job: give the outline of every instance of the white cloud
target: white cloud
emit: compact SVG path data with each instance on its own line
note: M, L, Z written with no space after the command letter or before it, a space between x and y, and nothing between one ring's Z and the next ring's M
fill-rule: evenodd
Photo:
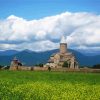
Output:
M59 47L59 44L58 43L54 43L48 40L45 41L40 41L42 42L38 41L35 42L31 43L33 42L29 43L25 42L20 44L14 45L16 44L2 44L1 43L0 48L2 48L3 51L3 49L6 50L10 49L14 50L12 49L21 50L19 51L27 49L34 51L38 51L36 52L41 51L43 51L55 49Z
M67 12L57 15L43 18L39 20L28 20L12 15L7 18L4 20L0 20L0 49L12 49L10 48L16 49L20 49L18 50L25 49L30 49L36 51L42 51L56 48L58 47L58 43L52 42L54 40L60 40L60 39L63 33L65 36L69 36L67 38L67 40L69 47L74 48L96 48L100 48L100 15L97 15L85 12L74 13L68 12Z

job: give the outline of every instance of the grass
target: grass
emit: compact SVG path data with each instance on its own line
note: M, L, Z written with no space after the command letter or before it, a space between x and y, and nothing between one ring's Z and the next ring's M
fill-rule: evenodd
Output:
M77 73L59 72L41 72L31 71L0 71L0 100L100 100L100 73L97 74L93 73Z

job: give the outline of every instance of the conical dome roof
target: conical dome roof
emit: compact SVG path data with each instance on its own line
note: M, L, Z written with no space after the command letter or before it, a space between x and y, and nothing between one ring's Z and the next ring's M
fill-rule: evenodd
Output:
M61 43L66 43L66 39L63 35L60 42Z

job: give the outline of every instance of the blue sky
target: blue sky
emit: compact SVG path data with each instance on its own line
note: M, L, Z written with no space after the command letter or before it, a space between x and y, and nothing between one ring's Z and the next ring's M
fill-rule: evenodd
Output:
M98 14L100 13L100 0L0 0L0 19L3 19L13 14L13 15L25 18L30 20L33 19L37 19L42 18L46 16L50 16L58 14L64 12L68 11L73 12L82 12L82 11L95 13Z

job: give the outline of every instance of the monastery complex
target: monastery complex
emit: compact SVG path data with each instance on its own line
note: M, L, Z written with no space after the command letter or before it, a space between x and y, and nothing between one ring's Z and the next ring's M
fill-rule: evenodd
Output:
M51 55L48 61L43 67L44 68L49 68L47 67L54 68L62 68L65 62L68 64L64 67L71 69L78 69L79 67L78 63L75 57L72 53L68 51L67 46L66 40L64 36L63 36L60 43L60 48L59 52L56 53ZM31 67L27 66L26 68L26 66L22 66L22 64L16 57L11 61L10 70L30 70L35 69L35 67Z
M78 63L75 57L72 53L68 51L67 46L66 40L64 36L63 36L60 43L60 49L58 53L52 54L49 60L48 59L48 63L43 67L47 67L48 66L52 68L52 67L55 68L62 68L64 63L67 62L68 66L66 66L66 67L74 69L78 69L79 67Z

